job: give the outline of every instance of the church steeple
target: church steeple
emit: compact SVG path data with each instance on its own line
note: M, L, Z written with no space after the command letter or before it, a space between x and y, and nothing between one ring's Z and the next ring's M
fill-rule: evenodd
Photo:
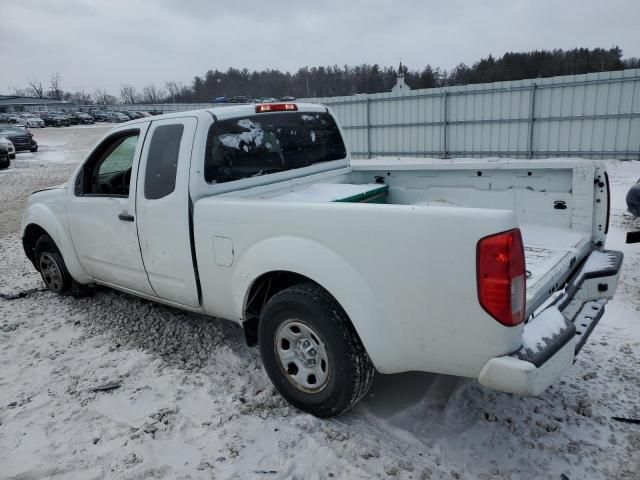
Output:
M393 86L391 91L396 93L401 92L407 92L411 90L405 82L405 67L400 60L396 76L396 84Z

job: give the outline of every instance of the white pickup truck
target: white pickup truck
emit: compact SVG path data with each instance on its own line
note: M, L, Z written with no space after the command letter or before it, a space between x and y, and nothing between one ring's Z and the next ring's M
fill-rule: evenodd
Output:
M25 252L52 291L62 294L80 293L92 284L100 284L172 306L240 323L250 345L258 343L267 373L280 393L294 406L318 416L332 416L348 410L368 391L375 371L387 374L409 371L426 371L474 378L489 388L524 395L538 395L567 371L615 292L623 254L604 250L609 206L607 177L602 164L593 161L551 160L446 161L409 158L351 159L339 127L326 106L284 103L220 107L135 120L115 127L104 136L66 184L31 194L21 227Z

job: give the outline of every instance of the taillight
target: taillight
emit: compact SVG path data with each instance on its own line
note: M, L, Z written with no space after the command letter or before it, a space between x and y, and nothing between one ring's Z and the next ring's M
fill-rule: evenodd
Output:
M297 111L298 109L296 104L288 103L278 103L276 104L261 104L257 105L255 109L256 113L272 112L285 111Z
M478 292L480 304L492 317L505 326L516 326L524 321L526 297L526 271L523 244L519 228L486 237L479 241L477 247L477 272Z

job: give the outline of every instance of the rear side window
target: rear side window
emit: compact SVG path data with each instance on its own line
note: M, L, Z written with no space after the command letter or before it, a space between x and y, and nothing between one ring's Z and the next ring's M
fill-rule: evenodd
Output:
M205 180L210 183L220 183L305 167L323 162L346 158L346 149L338 128L333 118L326 113L285 112L287 113L262 113L243 118L236 118L215 122L210 128L207 141L204 170Z
M155 129L151 138L145 173L145 186L144 191L146 199L158 199L166 196L173 192L175 188L179 153L182 136L184 129L183 125L178 124L176 125L170 125L160 126Z

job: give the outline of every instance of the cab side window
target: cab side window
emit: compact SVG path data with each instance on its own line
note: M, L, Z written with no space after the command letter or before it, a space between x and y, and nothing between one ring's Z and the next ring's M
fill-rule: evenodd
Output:
M139 136L138 129L120 133L108 138L99 145L85 164L76 180L75 192L76 196L90 195L122 197L128 197L131 183L131 172Z
M158 126L154 131L150 143L146 167L144 193L146 199L154 200L162 198L172 193L175 189L179 151L184 128L182 124Z

